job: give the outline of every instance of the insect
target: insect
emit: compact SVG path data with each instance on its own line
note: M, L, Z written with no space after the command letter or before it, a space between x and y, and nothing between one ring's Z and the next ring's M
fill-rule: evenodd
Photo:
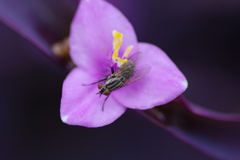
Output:
M98 85L99 91L97 94L100 94L100 98L102 94L107 96L103 103L102 108L102 112L104 109L104 105L106 101L110 95L111 92L131 84L142 78L148 74L151 68L149 65L145 64L146 65L140 65L139 67L138 63L141 57L142 52L137 52L133 54L133 55L129 57L127 62L122 64L116 72L114 72L113 68L111 68L112 72L112 74L105 78L100 79L99 81L89 84L81 84L84 86L91 85L99 83ZM103 82L104 81L106 82L103 84L99 82Z

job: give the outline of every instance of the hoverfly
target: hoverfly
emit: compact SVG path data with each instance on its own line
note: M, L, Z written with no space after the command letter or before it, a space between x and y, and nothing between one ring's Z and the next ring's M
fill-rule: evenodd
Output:
M148 74L151 68L148 64L138 66L138 61L140 60L142 52L137 52L135 53L129 57L127 62L122 64L116 72L114 72L113 67L111 68L112 72L113 73L106 78L103 78L96 82L89 84L81 84L84 86L91 85L99 83L98 85L99 91L97 94L100 94L100 98L102 94L107 96L103 103L102 108L102 112L104 109L104 105L106 101L110 95L111 92L131 84L142 78ZM102 82L105 81L105 83L100 83L98 82Z

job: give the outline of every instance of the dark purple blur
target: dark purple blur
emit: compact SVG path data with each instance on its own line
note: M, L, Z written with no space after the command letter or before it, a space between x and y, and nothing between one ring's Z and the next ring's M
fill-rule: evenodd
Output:
M97 159L112 160L170 160L181 159L208 160L212 159L179 140L163 129L157 126L132 110L128 110L122 117L112 124L101 128L91 129L63 124L60 119L59 113L61 93L61 86L67 72L59 68L32 45L10 29L1 23L0 28L0 46L1 50L0 63L0 103L1 107L0 118L0 160L93 160ZM240 104L239 100L240 90L240 0L221 1L217 0L194 0L190 1L168 0L108 0L121 10L132 23L136 31L139 40L155 44L165 51L185 75L189 82L189 88L184 94L190 101L214 110L231 113L240 113ZM38 10L45 13L45 7L40 5L33 5L39 1L22 0L22 3L33 7L33 10ZM48 0L48 6L50 11L56 0ZM67 30L63 34L58 37L67 37ZM71 17L65 17L64 21L70 21ZM42 18L52 15L41 14Z

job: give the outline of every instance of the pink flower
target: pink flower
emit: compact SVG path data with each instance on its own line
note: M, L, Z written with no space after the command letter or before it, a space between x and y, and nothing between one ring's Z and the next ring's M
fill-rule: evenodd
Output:
M239 134L240 136L240 114L235 111L231 105L233 104L230 98L229 103L226 107L231 113L227 113L209 110L208 107L214 108L218 110L218 98L215 104L208 104L206 108L192 103L179 96L179 97L164 105L158 106L148 110L137 111L141 113L180 140L194 147L194 148L215 159L229 159L234 160L239 159L240 155L239 149L240 145ZM15 31L25 39L27 40L54 62L60 66L65 67L69 67L66 60L53 54L51 50L52 44L69 35L67 30L69 23L68 19L72 19L72 14L76 9L68 6L76 6L75 0L73 1L66 0L58 1L54 0L50 1L44 1L38 0L33 3L24 3L20 1L9 0L7 1L0 1L0 20ZM17 90L9 90L9 86L4 86L2 90L6 89L12 93L9 98L7 94L2 96L11 100L6 103L6 106L10 106L9 115L16 110L23 114L28 113L32 124L34 124L34 129L41 129L42 126L48 127L48 125L55 126L53 130L66 134L69 139L68 143L64 140L64 144L66 144L71 152L69 152L70 156L79 154L76 152L72 152L76 146L79 148L86 146L88 141L83 142L83 144L79 145L79 140L71 141L71 136L74 140L77 138L85 137L87 134L91 133L91 129L83 133L81 129L78 129L74 131L77 135L83 134L74 138L72 132L67 133L63 132L66 128L62 125L55 124L56 116L47 117L44 121L38 116L32 120L32 117L36 115L35 109L30 111L29 108L39 108L39 105L33 105L35 101L39 104L38 100L41 96L35 87L32 93L33 97L26 93L25 97L28 97L23 104L22 100L18 101L23 96L18 97L20 92L22 96L22 92ZM51 100L51 105L57 104L56 100L57 92L48 98L49 92L43 95L45 100L40 106L46 106ZM19 42L16 34L11 34L6 38L3 34L2 38L4 39L5 43L7 39L12 38L8 45L12 46L15 41ZM49 87L58 89L58 83L47 85L44 83L36 81L34 84L43 86L46 90ZM159 132L154 135L149 140L161 139L159 141L167 137ZM42 147L49 144L48 138L46 139L47 134L42 134L45 136L41 139ZM197 152L187 147L189 151L194 153L192 154L186 154L183 156L191 157L201 155ZM61 153L55 156L62 156L61 154L62 148L52 147L49 152L56 152ZM38 6L43 7L41 6L49 7L48 13L44 14L39 10ZM220 92L215 93L221 95L226 99L229 98L224 96L228 90L223 87ZM44 63L36 68L35 62L32 69L34 70L33 74L37 73L39 68L45 69L43 65ZM215 74L210 69L210 73L203 68L205 75L200 72L198 73L204 76L203 79L208 78L208 73ZM5 126L5 125L9 126L8 122L9 118L11 121L15 118L11 116L8 116L7 120L3 121L2 125ZM3 68L4 72L2 76L9 75L9 67L6 66ZM8 129L13 130L12 126L2 130L4 135L10 133ZM23 79L32 87L31 80L28 76ZM219 81L223 83L232 78L223 78L224 73ZM193 12L189 10L185 10L191 13L191 17L198 16L198 12ZM46 116L50 110L43 110L47 112L38 114L42 117ZM190 94L198 94L198 90L191 89ZM40 52L31 52L31 57L37 56ZM58 144L62 140L60 136L59 141L54 141L51 145ZM174 31L189 34L189 30L184 31L182 30ZM199 82L194 82L198 85L208 87L205 83L197 84ZM166 14L158 19L166 18L167 19L169 15ZM203 16L208 17L213 13L209 12ZM128 147L125 147L122 152L128 152ZM151 72L154 66L146 61L144 63L152 66ZM54 132L49 132L48 128L43 128L48 130L49 135L52 136ZM141 127L145 128L148 123L143 123ZM177 11L180 17L187 17ZM59 79L58 73L50 73L54 75ZM8 55L7 52L3 52L3 60L5 59L4 55ZM14 99L15 105L12 106L11 99ZM188 74L193 76L195 75L190 70ZM23 148L21 143L21 148L16 148L19 152ZM22 135L22 132L14 132L15 134ZM205 94L214 99L214 97L208 93ZM28 58L24 61L28 62L29 58L23 56L22 58ZM217 24L221 28L227 26ZM68 152L63 152L64 156L68 155ZM6 77L1 81L5 84ZM14 64L11 63L13 67L20 64ZM8 115L8 113L3 111L4 115ZM156 145L155 148L158 148L162 146ZM193 22L190 18L187 22ZM23 83L19 83L21 89ZM190 67L193 65L189 64L186 66ZM45 82L49 81L47 76ZM13 97L17 95L18 100ZM202 100L204 104L208 101ZM141 144L137 142L136 147ZM135 8L133 8L133 13L135 13ZM34 99L34 95L39 98ZM18 107L13 110L13 106ZM150 131L148 135L153 135ZM49 67L48 62L45 66ZM5 49L10 47L7 47L2 51L7 51ZM121 90L117 90L112 93L120 91ZM126 37L123 38L125 43ZM229 4L228 0L225 4ZM214 16L217 12L213 12ZM203 25L199 27L207 27ZM30 75L28 71L24 71ZM7 146L6 150L10 150ZM13 61L8 61L7 64ZM200 69L196 71L201 71L201 66ZM87 153L92 152L92 149ZM57 5L50 5L52 4L59 4ZM174 6L169 5L170 8ZM3 25L1 29L5 28ZM191 29L190 32L194 34ZM124 50L126 48L120 47ZM140 120L142 118L136 117ZM173 45L171 42L169 45ZM209 80L208 83L212 83ZM5 105L5 99L3 101ZM101 108L101 104L98 108ZM123 126L117 126L121 128ZM181 153L175 153L179 155ZM156 14L154 15L156 19Z
M88 127L100 127L111 123L123 114L127 108L145 110L158 105L162 105L171 101L187 89L187 82L184 76L166 54L159 48L151 44L138 42L133 28L129 21L123 15L120 11L106 1L100 0L85 0L81 2L72 23L69 41L70 45L70 56L77 67L72 70L66 78L63 85L61 104L61 118L63 122L72 125L76 125ZM112 91L104 106L104 111L101 110L106 96L102 95L99 99L99 95L96 95L99 91L97 84L86 86L81 85L92 83L111 75L111 67L115 68L115 72L120 66L119 61L126 61L130 56L139 51L143 54L136 69L143 64L148 64L151 68L148 74L139 80L127 86ZM129 54L128 56L124 56L124 53Z

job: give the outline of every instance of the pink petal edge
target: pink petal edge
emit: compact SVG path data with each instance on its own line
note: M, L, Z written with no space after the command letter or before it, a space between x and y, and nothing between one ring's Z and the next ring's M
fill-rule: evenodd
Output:
M88 86L82 86L82 84L90 83L96 80L94 76L92 76L84 70L78 68L74 68L69 74L63 83L63 87L61 103L61 118L63 122L72 125L76 125L88 127L100 127L111 123L121 116L125 111L127 109L118 103L110 96L106 102L104 107L104 111L102 111L102 106L103 102L106 96L102 95L101 99L96 93L98 93L98 89L96 85Z
M162 105L167 103L171 101L181 94L185 91L188 85L187 80L181 72L165 53L159 48L151 44L145 43L139 43L139 49L142 53L142 64L147 64L151 66L151 70L146 76L132 84L116 91L112 92L112 94L116 100L124 106L128 108L137 109L148 109L158 105Z
M110 63L112 51L112 41L113 43L112 31L115 30L124 34L123 43L119 52L122 54L127 47L131 45L134 45L133 53L137 51L137 39L133 28L130 23L119 10L107 2L102 0L86 0L81 2L81 4L78 9L71 25L70 42L70 54L72 59L77 66L84 69L88 70L91 72L104 73L104 69L110 67Z

